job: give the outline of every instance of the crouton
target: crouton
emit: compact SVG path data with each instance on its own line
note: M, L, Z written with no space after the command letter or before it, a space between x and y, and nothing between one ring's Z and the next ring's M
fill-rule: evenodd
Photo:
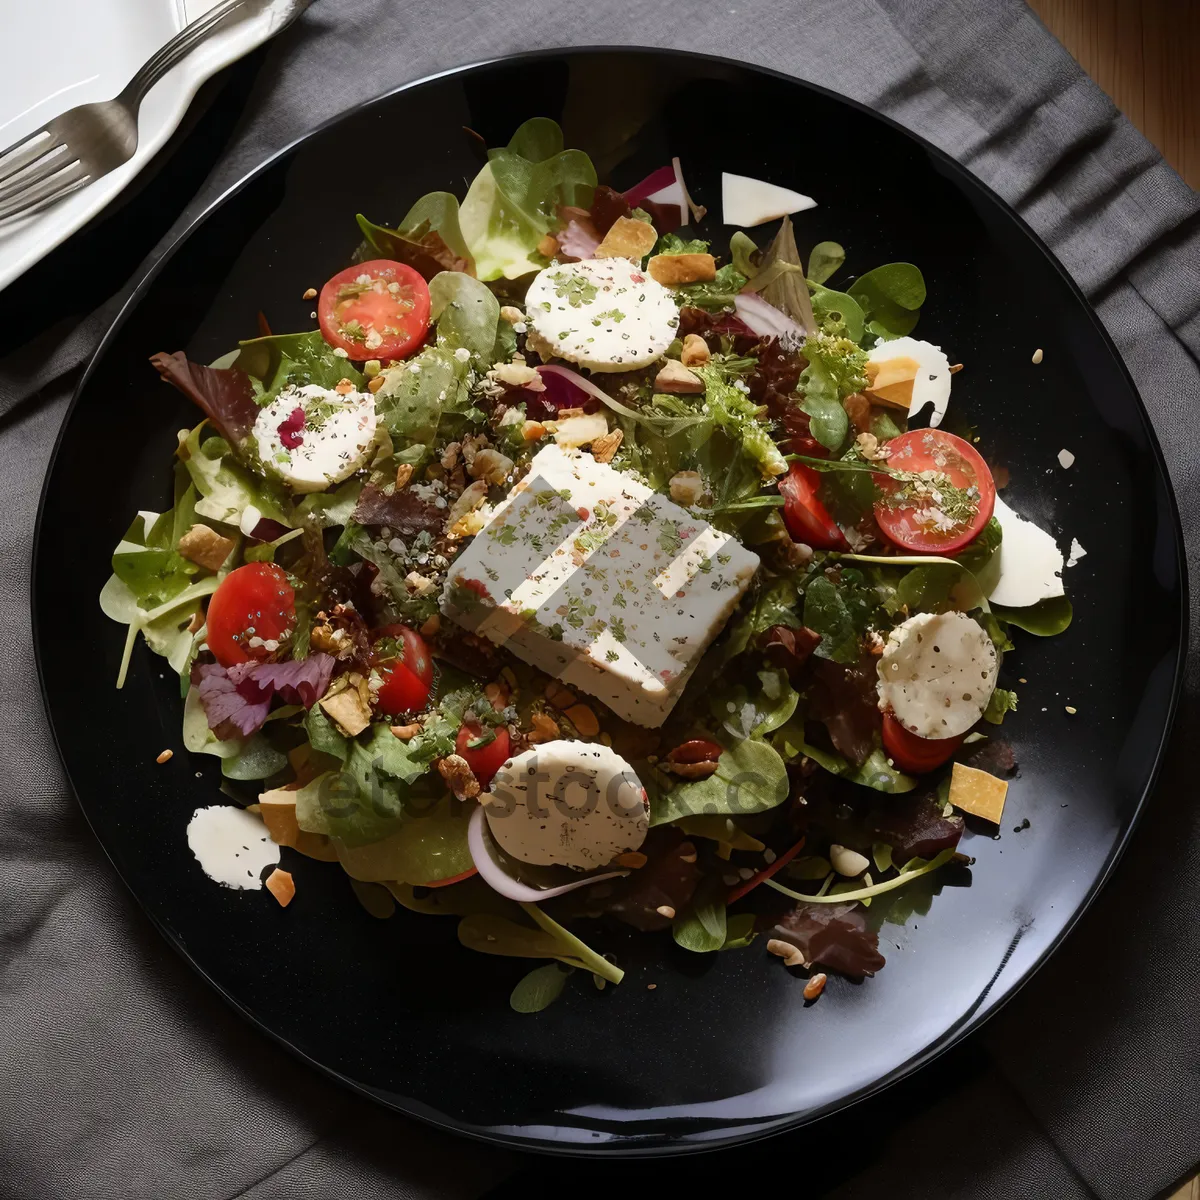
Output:
M195 524L181 537L177 547L178 553L184 558L213 572L218 571L228 557L234 546L233 540L225 537L204 524Z
M594 252L594 258L624 257L639 261L652 250L657 240L657 234L653 226L647 222L623 216L616 220Z
M649 260L648 269L651 276L662 285L673 287L690 283L712 281L716 274L715 258L710 254L692 254L656 255Z

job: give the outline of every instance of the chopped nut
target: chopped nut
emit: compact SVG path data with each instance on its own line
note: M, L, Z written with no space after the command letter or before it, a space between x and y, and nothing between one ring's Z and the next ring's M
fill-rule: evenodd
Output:
M705 392L705 385L703 381L679 361L667 358L655 378L654 385L657 391L666 393L687 394L698 394Z
M623 257L639 261L652 250L657 240L657 233L651 223L623 216L617 218L593 253L593 257L599 259L604 258Z
M543 257L552 258L559 252L559 245L556 237L552 234L546 233L539 242L536 248L536 253Z
M528 740L535 745L555 740L559 737L560 732L557 722L547 714L539 712L531 715L531 723L534 729L528 736Z
M162 765L169 761L173 756L173 750L169 749L165 749L158 754L155 760L157 764Z
M768 953L780 957L788 967L802 967L806 965L805 959L797 946L785 940L772 938L767 941L766 948Z
M480 784L465 759L456 754L452 754L437 761L438 770L455 796L461 800L472 799L480 794Z
M234 548L233 540L222 536L206 525L196 523L181 537L177 546L178 553L184 558L213 572L218 571Z
M711 777L718 770L718 763L714 761L705 761L703 762L681 763L665 762L661 764L663 769L683 779L692 780Z
M474 479L483 479L492 484L502 484L513 468L513 460L495 449L489 448L476 451L469 466L469 472Z
M187 627L187 632L195 634L205 625L205 618L202 611L197 610L193 615Z
M697 860L697 853L693 843L686 841L680 844L678 855L680 861L687 863L695 863Z
M419 632L425 637L430 637L438 633L441 627L441 622L439 614L434 614L425 621L421 626Z
M577 698L576 694L556 680L552 680L545 688L544 695L547 702L560 710L568 709L577 703Z
M697 334L688 334L684 340L680 360L687 367L706 365L710 361L711 353L708 346L703 337Z
M406 576L404 582L409 592L419 596L427 595L436 590L437 586L434 580L415 571L410 571Z
M674 919L676 915L676 911L672 906L664 904L657 907L655 912L667 919Z
M648 983L647 986L647 990L656 990L658 984L654 983Z
M500 310L500 317L507 322L514 325L524 321L524 315L518 307L510 305L503 305Z
M393 726L390 727L390 732L399 740L407 742L413 738L422 731L422 725L418 722L408 724Z
M493 366L491 374L499 382L508 386L525 388L531 391L545 391L545 385L539 372L534 368L522 363L498 363Z
M340 395L345 395L355 390L353 382L347 378L342 378L335 386L335 392Z
M658 282L666 286L677 286L689 283L711 281L715 278L716 272L715 258L710 254L703 253L699 254L656 255L650 258L647 265L650 275Z
M302 298L306 300L310 300L315 298L319 295L317 289L313 287L309 287L302 293Z
M440 464L447 471L451 471L457 465L462 446L460 442L456 441L452 441L445 446L440 457Z
M1043 352L1041 348L1037 348L1034 353L1031 360L1034 365L1040 364L1043 360Z
M624 435L622 429L615 429L604 436L593 441L591 445L591 452L595 461L602 463L610 463L622 443Z
M383 374L376 376L369 381L367 386L370 393L375 394L379 392L384 385L386 378Z
M648 859L646 855L639 851L628 851L618 856L615 861L621 866L632 869L639 869L647 864Z
M522 433L523 439L527 442L532 442L541 439L547 433L545 425L538 421L526 420L522 427Z
M847 397L843 402L843 406L856 432L860 434L869 430L871 421L871 404L869 399L861 393L856 392Z
M485 503L487 496L488 484L486 480L477 480L466 487L450 508L447 518L448 525L452 534L459 536L456 526L464 518L472 514ZM481 519L479 527L483 527Z
M805 1000L810 1001L816 1000L822 993L825 987L827 980L827 975L824 973L817 973L810 978L803 989L803 995Z
M952 375L957 373L963 370L964 364L960 363L950 365L949 372Z
M414 467L410 464L402 464L397 467L395 481L395 486L396 490L401 490L406 487L411 480L414 472Z
M840 875L847 877L854 877L859 875L869 867L869 860L862 854L838 844L831 844L829 852L829 860L835 871Z
M585 414L564 419L560 413L554 435L556 443L566 448L581 447L606 436L608 432L607 421L603 413Z
M281 907L287 907L295 896L295 886L293 876L289 872L276 868L265 881L265 885L277 901Z
M697 503L704 490L704 484L701 476L697 471L679 471L670 479L669 484L670 497L677 503L685 505L691 505Z
M563 408L558 410L557 419L560 421L581 417L587 415L585 409L580 407L574 407L572 408Z
M565 710L565 715L572 723L580 734L585 737L597 736L600 728L598 720L593 710L585 704L576 704Z

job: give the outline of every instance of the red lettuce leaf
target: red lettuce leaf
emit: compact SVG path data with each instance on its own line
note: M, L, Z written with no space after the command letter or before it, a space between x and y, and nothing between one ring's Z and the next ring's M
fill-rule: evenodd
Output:
M798 683L803 668L821 640L821 636L806 627L794 628L778 624L768 628L759 636L758 643L766 661L771 665L786 670L793 683Z
M353 514L354 521L363 526L387 526L400 538L409 538L426 531L432 535L441 534L445 525L446 511L423 499L409 489L402 489L389 494L376 485L368 483L363 488Z
M807 962L816 963L854 978L872 976L886 964L878 949L878 936L867 928L864 912L859 906L851 903L823 905L802 904L778 922L772 932L773 936L797 946Z
M192 684L196 687L210 727L221 738L248 736L260 728L266 720L273 698L310 708L328 688L337 661L330 655L316 652L304 659L277 663L251 661L226 668L215 663L197 664L192 670Z
M360 214L357 219L368 244L379 254L388 259L404 263L417 271L428 281L443 270L475 275L474 262L457 254L430 225L426 220L411 230L403 232L374 224Z
M605 185L601 185L595 188L590 215L593 226L602 239L620 217L627 217L631 215L633 207L624 195ZM638 206L648 214L656 231L660 236L678 229L681 224L681 214L678 205L663 205L645 199Z
M220 435L233 445L240 442L250 433L259 412L250 375L238 368L213 368L190 362L181 351L173 354L161 353L152 356L150 362L165 380L181 392L200 408Z
M820 834L812 843L837 843L869 855L874 842L885 842L893 848L893 860L901 864L913 857L931 858L940 851L957 846L964 829L964 819L958 816L943 817L941 804L929 792L916 792L902 795L873 793L857 786L831 781L834 786L810 787L806 792L804 805L800 810L806 830Z
M877 696L877 674L874 657L867 656L859 663L847 666L825 659L818 661L814 668L815 680L809 694L808 717L824 724L837 751L856 766L861 766L877 744L882 725Z

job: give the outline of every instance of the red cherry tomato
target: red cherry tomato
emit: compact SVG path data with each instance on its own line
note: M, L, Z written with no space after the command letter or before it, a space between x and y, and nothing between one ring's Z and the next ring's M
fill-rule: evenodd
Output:
M285 641L296 622L294 591L284 571L273 563L250 563L231 571L220 584L209 601L207 612L207 643L218 662L226 668L252 659L264 659L274 651L261 643Z
M820 550L848 550L849 546L843 534L817 495L819 476L815 470L801 463L793 463L787 475L781 478L778 485L780 494L785 498L784 515L785 523L792 538Z
M456 740L456 753L466 761L481 785L485 787L489 784L497 771L510 758L510 737L506 727L502 726L486 732L479 724L464 724L459 729ZM484 744L472 747L471 743L487 737L489 732L494 733L494 738Z
M406 358L416 350L424 340L430 321L430 294L424 278L410 266L389 260L373 260L350 267L331 278L322 288L318 303L318 316L322 336L333 347L345 350L350 359L357 361L372 359L393 360Z
M876 520L886 536L898 546L914 552L948 555L962 549L980 533L992 516L996 491L991 472L981 455L965 440L939 429L910 431L888 442L888 467L896 470L916 472L935 471L945 475L957 490L956 497L962 504L964 491L969 513L945 513L935 497L915 498L911 504L896 504L895 496L911 493L912 485L884 476L877 476L876 481L884 495L875 505Z
M883 716L882 735L883 747L887 755L901 771L912 774L924 774L945 763L964 741L965 734L943 739L925 739L909 731L889 713Z
M428 701L433 677L433 662L427 645L417 632L404 625L392 624L374 631L374 644L372 652L372 664L379 673L383 682L377 694L377 702L381 710L391 716L422 710Z

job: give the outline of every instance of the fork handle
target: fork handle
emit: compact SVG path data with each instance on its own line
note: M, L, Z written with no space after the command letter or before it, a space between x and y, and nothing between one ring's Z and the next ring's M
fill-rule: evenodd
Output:
M155 83L206 38L231 14L244 6L247 0L224 0L196 20L188 24L158 50L135 74L117 99L135 108Z

